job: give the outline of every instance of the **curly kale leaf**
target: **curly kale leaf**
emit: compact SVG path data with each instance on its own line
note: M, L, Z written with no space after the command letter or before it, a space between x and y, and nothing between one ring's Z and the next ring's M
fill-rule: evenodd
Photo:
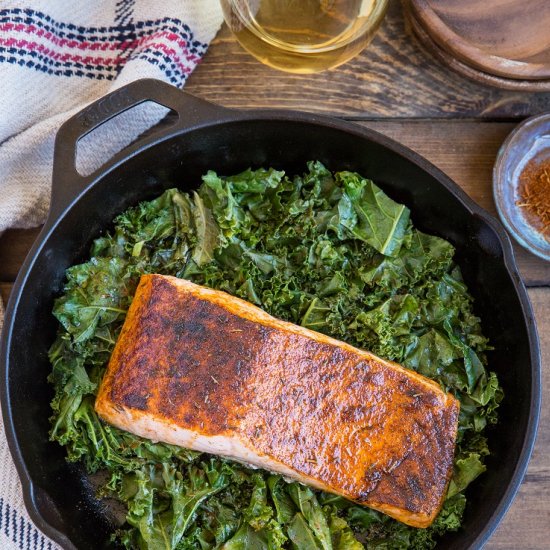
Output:
M503 395L495 374L487 370L486 352L491 350L474 311L473 301L454 261L454 249L450 242L414 229L408 209L392 200L373 182L353 172L330 173L320 162L309 162L307 173L291 177L275 169L250 170L226 178L209 171L197 192L189 194L171 188L153 201L144 202L116 217L112 230L94 241L89 261L69 269L63 295L55 302L54 313L60 323L59 334L50 351L52 370L49 379L54 388L51 438L67 448L68 460L81 460L90 472L105 470L109 475L100 495L118 498L127 508L127 524L114 537L126 547L179 550L312 548L316 550L401 549L433 549L440 535L459 528L466 503L465 490L484 470L489 448L483 432L487 424L497 422L497 409ZM460 400L459 436L453 474L444 508L430 528L417 530L345 499L286 481L279 476L173 446L139 438L103 423L94 411L94 397L142 273L162 273L185 278L247 299L273 315L333 336L392 360L433 379Z

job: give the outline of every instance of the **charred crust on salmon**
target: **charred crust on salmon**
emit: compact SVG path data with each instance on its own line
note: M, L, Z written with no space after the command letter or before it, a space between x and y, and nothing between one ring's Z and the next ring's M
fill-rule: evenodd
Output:
M412 526L427 527L441 509L452 470L459 409L458 401L433 382L398 365L318 333L275 319L256 307L230 295L165 275L144 275L141 280L96 400L96 409L103 419L125 430L165 442L214 453L271 470L376 509Z

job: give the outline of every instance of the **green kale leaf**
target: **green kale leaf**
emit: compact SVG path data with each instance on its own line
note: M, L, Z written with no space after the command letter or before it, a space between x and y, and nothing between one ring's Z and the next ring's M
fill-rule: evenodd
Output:
M274 550L293 548L318 550L401 549L433 549L442 533L459 529L466 502L464 492L484 470L490 446L483 434L487 424L495 423L503 395L495 373L487 371L488 344L449 242L414 229L408 208L390 199L377 184L353 172L331 172L319 162L310 162L305 173L291 177L276 169L249 170L227 177L208 171L197 191L190 194L173 188L118 215L111 230L94 241L88 261L69 268L63 294L56 300L53 311L60 325L49 355L52 369L49 379L56 393L52 402L51 439L66 447L68 460L82 462L90 473L101 471L107 476L99 495L120 500L126 510L126 521L113 538L127 548L180 550L249 549ZM459 434L453 473L444 507L428 529L416 529L340 497L285 481L281 476L185 449L140 438L101 422L94 409L95 395L140 278L143 273L160 273L180 277L248 299L276 317L313 329L400 363L434 380L460 400Z

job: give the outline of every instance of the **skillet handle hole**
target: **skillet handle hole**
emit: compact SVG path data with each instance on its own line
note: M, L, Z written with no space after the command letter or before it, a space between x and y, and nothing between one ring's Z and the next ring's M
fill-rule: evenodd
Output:
M134 142L149 136L174 124L178 119L178 114L173 110L165 107L149 99L115 116L93 129L78 140L76 145L75 168L80 176L85 177L90 175L98 170L114 157L118 153Z

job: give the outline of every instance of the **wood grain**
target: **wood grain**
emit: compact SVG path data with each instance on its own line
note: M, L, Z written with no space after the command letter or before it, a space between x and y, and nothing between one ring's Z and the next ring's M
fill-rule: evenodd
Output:
M0 238L0 281L9 282L14 281L21 266L34 241L40 232L40 228L32 228L30 229L11 229L4 232Z
M361 123L410 147L431 161L445 172L453 179L479 204L494 215L495 211L492 195L492 169L497 152L502 142L515 125L508 123L483 123L456 121L451 123L420 121L373 121ZM0 239L0 281L13 281L23 260L39 231L37 228L28 230L9 230ZM515 251L520 271L527 286L550 285L550 262L543 261L515 244Z
M550 110L550 93L529 94L506 91L477 84L451 71L425 51L405 26L400 1L391 0L388 14L372 44L357 57L338 69L314 75L292 75L275 70L263 65L243 50L225 27L214 40L200 67L190 77L186 85L186 90L203 98L228 107L253 108L286 108L328 113L349 118L473 118L500 119L519 118Z
M529 294L533 307L539 333L542 357L542 386L543 390L541 415L537 440L527 474L516 498L504 520L485 547L486 550L547 550L550 546L550 384L550 288L529 289Z
M4 283L0 282L0 296L4 304L7 304L8 299L13 285L12 283Z

